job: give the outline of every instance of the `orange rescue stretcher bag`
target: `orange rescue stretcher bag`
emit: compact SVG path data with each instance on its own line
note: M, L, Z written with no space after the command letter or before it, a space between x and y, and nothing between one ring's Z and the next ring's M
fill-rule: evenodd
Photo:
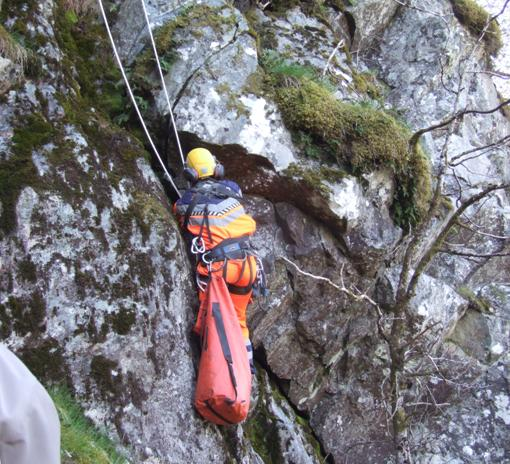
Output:
M211 272L210 278L206 292L206 298L202 301L194 331L201 336L202 347L197 384L195 395L195 406L201 416L207 420L220 425L236 424L246 419L249 410L251 387L251 373L245 343L237 317L226 285L220 272Z

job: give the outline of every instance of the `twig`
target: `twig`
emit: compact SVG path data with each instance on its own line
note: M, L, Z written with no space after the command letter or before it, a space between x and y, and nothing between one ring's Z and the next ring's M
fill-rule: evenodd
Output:
M435 248L441 244L464 211L469 207L483 199L493 192L510 188L510 184L498 184L489 186L477 194L464 201L454 214L452 214L449 220L444 227L443 227L426 254L421 259L418 263L406 291L406 299L409 301L413 294L419 278L421 274L429 264L435 254Z
M449 125L453 122L460 119L466 115L471 114L489 114L493 113L510 104L510 99L506 99L496 107L488 110L463 110L457 113L445 120L441 122L423 129L416 131L411 138L409 143L411 147L415 145L418 141L420 137L424 134Z
M416 402L412 403L408 403L407 406L434 406L436 407L449 406L452 404L450 403L439 403L433 402L435 403L423 402Z
M506 135L498 140L490 144L465 151L455 156L450 159L450 166L453 167L457 166L462 163L469 160L474 158L470 158L457 162L458 160L467 155L480 151L493 148L497 148L504 145L508 142L510 142L510 135ZM483 155L485 153L481 153L479 156Z
M341 286L335 283L328 278L312 274L303 270L295 263L284 256L277 256L294 267L298 273L316 280L325 282L334 288L350 297L356 301L366 301L376 309L378 316L377 322L379 333L388 343L387 337L382 326L382 321L384 317L382 311L377 302L376 302L366 294L358 291L357 294L345 287L343 279L343 264L342 266L340 276L341 282Z
M510 236L503 236L489 233L476 230L461 222L459 222L458 225L463 228L472 232L479 235L488 237L500 240L509 240ZM472 221L469 222L473 223Z
M446 249L440 249L439 248L438 253L442 253L460 256L478 258L486 258L501 257L510 256L510 253L494 253L482 254L465 252L457 251Z
M336 53L339 49L340 47L344 46L344 41L345 40L341 39L336 46L330 55L324 68L322 72L322 77L325 77L327 71L328 71L331 61Z
M495 71L484 70L482 71L466 71L472 74L483 74L498 78L505 80L510 79L510 74L502 71L495 70Z
M343 281L343 276L341 276L342 286L336 284L331 280L325 277L312 274L302 270L298 265L284 256L277 256L282 259L286 262L290 264L301 274L308 277L318 280L323 281L357 301L366 301L375 307L380 311L379 305L372 299L367 295L363 293L356 294L351 291L344 286ZM380 314L382 317L382 312Z
M460 227L465 228L472 231L477 234L484 236L490 237L491 238L505 240L510 239L510 236L501 236L480 231L481 230L475 230L471 228L466 224L462 222L459 221L458 224ZM477 224L470 218L464 215L462 217L474 227L478 229L482 227Z

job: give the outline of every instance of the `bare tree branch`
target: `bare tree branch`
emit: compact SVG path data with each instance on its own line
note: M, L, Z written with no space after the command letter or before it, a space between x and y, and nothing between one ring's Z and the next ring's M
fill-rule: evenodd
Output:
M466 252L450 250L451 249L441 249L437 251L440 253L450 254L452 255L469 257L480 258L488 258L499 257L510 256L510 253L501 253L497 252L495 253L481 254Z
M494 142L486 145L465 151L451 158L449 165L451 167L455 167L465 162L476 157L471 157L458 162L456 161L467 155L481 151L488 150L500 147L505 145L510 142L510 135L505 135L505 136ZM478 157L486 153L480 153Z
M326 74L329 69L330 64L334 56L341 46L342 47L345 43L343 39L341 39L336 46L330 55L324 68L322 72L322 77L325 77Z
M506 99L496 107L488 110L464 110L457 113L445 120L439 123L417 131L413 134L411 138L409 143L412 148L417 144L420 137L424 134L449 125L454 122L469 114L489 114L493 113L510 104L510 99Z
M510 188L510 184L500 184L489 186L477 194L464 201L454 214L450 218L446 225L442 229L427 252L418 263L407 288L404 303L408 302L411 298L413 294L419 278L434 256L438 246L442 243L451 229L456 223L458 219L464 212L467 208L476 203L487 196L491 193L498 190L502 190Z
M481 231L469 226L463 222L459 221L458 225L461 227L474 233L482 236L486 236L491 238L503 240L509 240L510 236L503 236L489 233ZM472 219L467 218L466 219L475 227L481 227L477 225L471 220Z
M486 70L482 70L484 71L468 71L469 73L474 74L484 74L493 77L499 78L505 80L506 80L510 79L510 73L508 73L501 71L496 70L492 71Z
M502 8L499 13L498 13L490 18L489 22L496 20L498 17L502 15L509 4L510 2L510 0L506 0Z
M356 301L366 301L376 309L378 316L378 327L380 335L387 341L386 335L382 323L384 316L380 307L377 302L376 302L366 294L360 292L356 289L358 293L355 293L346 287L345 286L343 280L343 265L340 273L341 285L338 285L328 278L312 274L302 270L298 265L284 256L277 256L294 267L297 272L307 277L324 282Z
M298 265L284 256L281 255L277 257L290 264L301 274L305 276L309 277L313 279L323 281L357 301L367 301L376 308L380 309L378 304L372 299L368 295L361 293L356 294L344 286L343 281L341 286L335 283L330 279L325 277L312 274L302 270Z

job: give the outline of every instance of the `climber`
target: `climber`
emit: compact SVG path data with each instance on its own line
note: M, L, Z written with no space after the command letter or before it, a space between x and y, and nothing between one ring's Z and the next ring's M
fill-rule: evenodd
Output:
M196 276L200 302L204 300L209 271L221 271L234 305L245 342L251 369L254 373L252 346L249 337L249 332L246 321L246 309L251 299L255 281L261 270L261 265L249 244L249 237L255 232L256 224L252 217L247 214L239 201L242 196L241 190L237 183L224 179L224 168L206 148L195 148L188 153L184 173L185 178L193 184L174 205L174 212L185 232L185 236L191 245L191 251L197 258Z
M23 363L9 350L4 345L0 344L0 464L60 464L60 425L57 411L48 393Z

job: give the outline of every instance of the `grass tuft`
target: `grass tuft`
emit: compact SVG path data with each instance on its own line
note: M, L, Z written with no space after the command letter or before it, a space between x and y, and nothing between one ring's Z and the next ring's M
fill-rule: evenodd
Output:
M8 31L0 24L0 55L10 60L16 64L24 67L27 60L27 52L24 47L17 43Z
M129 461L118 452L113 442L103 433L99 432L85 416L82 409L70 394L67 389L61 386L54 386L48 390L56 406L59 416L61 424L61 454L62 464L129 464Z

